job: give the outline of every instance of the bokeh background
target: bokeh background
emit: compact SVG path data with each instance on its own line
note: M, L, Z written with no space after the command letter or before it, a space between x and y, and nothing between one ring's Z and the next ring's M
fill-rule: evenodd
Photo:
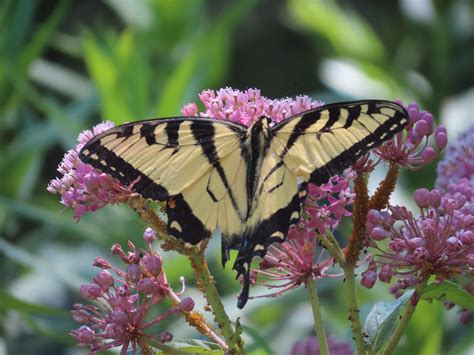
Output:
M96 255L109 256L110 244L130 239L140 246L145 225L126 206L113 206L85 216L76 224L70 210L63 210L58 197L45 191L48 181L57 175L56 168L65 151L73 147L78 133L105 119L120 123L146 118L179 115L182 104L198 101L197 94L204 89L230 86L241 89L258 87L266 97L275 98L305 94L326 102L367 98L402 99L406 103L415 101L447 126L451 140L474 121L474 3L469 0L408 0L376 2L316 0L243 0L239 1L171 0L50 1L30 0L2 0L0 7L0 354L80 354L67 332L76 326L69 317L70 304L81 301L77 288L95 275L91 263ZM208 250L210 263L228 311L234 320L239 315L245 327L247 343L252 353L269 354L286 354L292 343L311 334L312 321L307 292L302 288L279 298L250 301L243 311L237 310L235 297L239 288L230 269L222 270L219 261L219 243L216 239ZM401 354L473 354L473 324L460 326L455 310L445 311L441 304L423 302L397 352ZM350 341L344 293L337 280L319 282L328 333L338 340ZM436 175L436 163L415 172L402 174L395 198L402 204L416 187L432 188ZM168 251L164 256L167 275L173 286L179 288L179 276L186 276L188 292L202 306L186 259ZM385 286L378 286L369 292L360 288L360 304L392 299ZM198 336L181 320L163 325L179 339ZM347 237L349 228L341 228L338 236Z

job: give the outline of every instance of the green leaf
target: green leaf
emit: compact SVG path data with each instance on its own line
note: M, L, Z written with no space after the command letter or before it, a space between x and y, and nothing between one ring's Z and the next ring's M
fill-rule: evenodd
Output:
M169 76L164 85L159 99L153 111L155 115L159 117L175 115L177 109L182 105L199 90L202 89L202 85L211 85L216 83L221 80L226 70L227 58L229 54L230 33L239 22L250 10L256 4L256 0L247 0L236 2L218 19L213 27L207 31L203 31L193 42L187 54L175 69Z
M196 339L187 339L185 340L174 341L166 344L168 346L174 349L178 352L206 354L224 354L224 350L220 349L218 345L214 343ZM155 354L162 354L165 352L159 351Z
M50 306L40 305L24 301L4 291L0 291L0 310L4 311L9 310L14 310L25 313L30 314L52 316L69 317L69 312L61 309L55 308Z
M435 299L442 302L447 301L451 302L465 309L469 310L474 311L474 297L471 295L458 284L450 281L444 281L438 284L434 282L428 285L421 296L421 299L430 300Z
M394 331L398 318L413 292L414 291L409 291L398 299L393 301L380 301L375 303L370 310L365 320L363 330L366 335L367 333L367 342L371 345L373 352L379 351L388 340Z
M288 3L289 11L295 20L295 25L299 26L309 31L317 34L327 39L336 52L340 55L368 59L372 61L377 61L382 59L385 55L385 50L383 45L374 30L370 27L369 23L352 11L340 8L336 1L322 1L316 0L310 1L290 0Z

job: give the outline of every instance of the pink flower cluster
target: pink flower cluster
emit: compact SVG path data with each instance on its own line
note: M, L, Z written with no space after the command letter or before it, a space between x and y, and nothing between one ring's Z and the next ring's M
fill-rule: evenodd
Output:
M89 347L92 354L93 353L116 347L121 347L121 354L126 354L130 348L134 354L138 353L138 349L151 342L164 342L172 340L172 336L168 331L157 335L153 327L163 320L172 315L178 315L191 311L194 307L194 301L188 297L180 300L179 296L184 290L184 280L182 292L176 293L170 288L163 270L161 256L152 249L152 244L156 237L156 233L148 227L143 236L148 244L148 250L137 250L133 244L129 242L130 250L126 253L118 243L112 247L112 253L119 256L126 265L126 270L115 267L102 257L96 257L94 265L102 269L94 278L92 282L81 286L80 292L83 297L94 302L94 305L75 304L72 313L74 320L84 325L70 332L80 346ZM175 306L162 314L156 315L149 319L152 307L167 298L171 299Z
M74 216L78 221L84 213L90 211L94 211L108 204L123 202L136 194L129 189L123 186L110 176L97 170L88 164L83 163L78 157L81 148L93 137L115 126L112 122L104 122L95 126L92 131L88 130L81 133L78 138L78 144L71 150L66 153L62 161L58 167L58 171L62 174L62 178L56 178L50 181L47 190L52 193L57 193L61 195L61 202L65 207L74 208Z
M280 295L309 281L326 277L339 277L339 275L329 273L329 269L333 264L333 258L328 256L323 248L318 248L318 241L314 230L300 225L296 226L292 225L289 230L286 241L282 244L276 243L269 246L267 252L262 261L258 269L252 269L252 285L259 284L278 291L272 293L249 298L272 297Z
M447 194L443 195L437 190L417 189L413 197L420 210L420 215L416 217L404 207L390 206L388 211L382 212L375 210L371 210L368 215L367 228L370 240L370 244L376 251L372 256L368 268L362 275L361 284L371 289L378 277L381 282L389 283L393 277L397 278L397 282L391 289L395 294L399 294L401 290L411 287L433 275L440 281L459 275L474 276L474 216L471 210L466 206L467 198L459 193L453 195ZM383 241L388 241L389 248L385 250L378 244Z
M432 115L428 112L424 111L420 111L417 104L412 103L405 107L409 115L409 125L401 132L378 148L374 149L374 153L383 160L389 162L393 162L403 167L410 169L415 169L434 160L441 150L445 148L447 144L447 135L445 127L441 126L436 126ZM434 134L436 150L428 145L428 138Z
M295 342L292 347L291 355L320 355L321 353L318 341L315 336L310 336L305 339L300 341ZM335 340L333 337L329 336L327 339L329 353L332 355L349 355L353 354L352 348L350 343Z
M298 96L294 99L288 98L272 100L261 95L260 90L256 89L249 89L242 91L228 87L217 90L204 90L198 95L205 108L205 112L199 112L197 105L194 103L190 103L184 106L181 111L185 116L199 116L227 120L245 125L250 126L262 116L270 117L275 122L279 122L285 119L311 109L321 106L323 102L314 101L307 96Z

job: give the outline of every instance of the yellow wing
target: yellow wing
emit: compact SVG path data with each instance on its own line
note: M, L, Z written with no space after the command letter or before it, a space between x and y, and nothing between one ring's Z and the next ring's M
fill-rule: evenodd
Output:
M172 118L129 123L109 130L93 138L80 152L81 160L112 176L144 197L156 200L167 201L168 230L172 235L185 241L195 244L207 237L217 228L221 229L225 244L234 245L238 243L237 239L242 236L248 208L246 186L247 165L241 150L241 140L246 131L245 127L227 122L198 118Z

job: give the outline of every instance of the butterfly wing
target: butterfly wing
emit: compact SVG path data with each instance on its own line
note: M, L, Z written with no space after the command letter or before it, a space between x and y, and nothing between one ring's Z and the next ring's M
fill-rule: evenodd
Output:
M244 283L238 305L241 309L246 303L248 296L249 272L250 264L254 256L264 256L269 245L276 241L281 242L285 240L290 225L297 222L300 216L301 206L306 194L307 183L324 184L333 176L338 174L356 162L359 157L381 144L403 129L408 123L408 115L404 108L394 102L373 100L332 104L323 106L286 120L272 128L270 145L262 165L261 172L257 185L256 195L253 202L242 243L234 267L239 275L244 275Z
M274 136L270 149L281 157L286 167L295 175L306 181L320 185L327 182L331 177L340 173L346 168L355 163L357 159L372 149L377 147L403 129L408 123L408 114L403 107L393 102L378 100L358 101L326 105L299 116L294 117L275 126L273 130Z
M217 228L221 228L224 240L229 244L239 243L235 239L243 235L243 227L248 205L245 185L247 166L241 150L241 140L246 131L245 127L227 122L200 118L172 118L129 123L109 130L95 137L84 146L80 153L81 160L112 176L144 197L156 200L167 201L168 230L170 234L187 242L195 244L207 237Z

